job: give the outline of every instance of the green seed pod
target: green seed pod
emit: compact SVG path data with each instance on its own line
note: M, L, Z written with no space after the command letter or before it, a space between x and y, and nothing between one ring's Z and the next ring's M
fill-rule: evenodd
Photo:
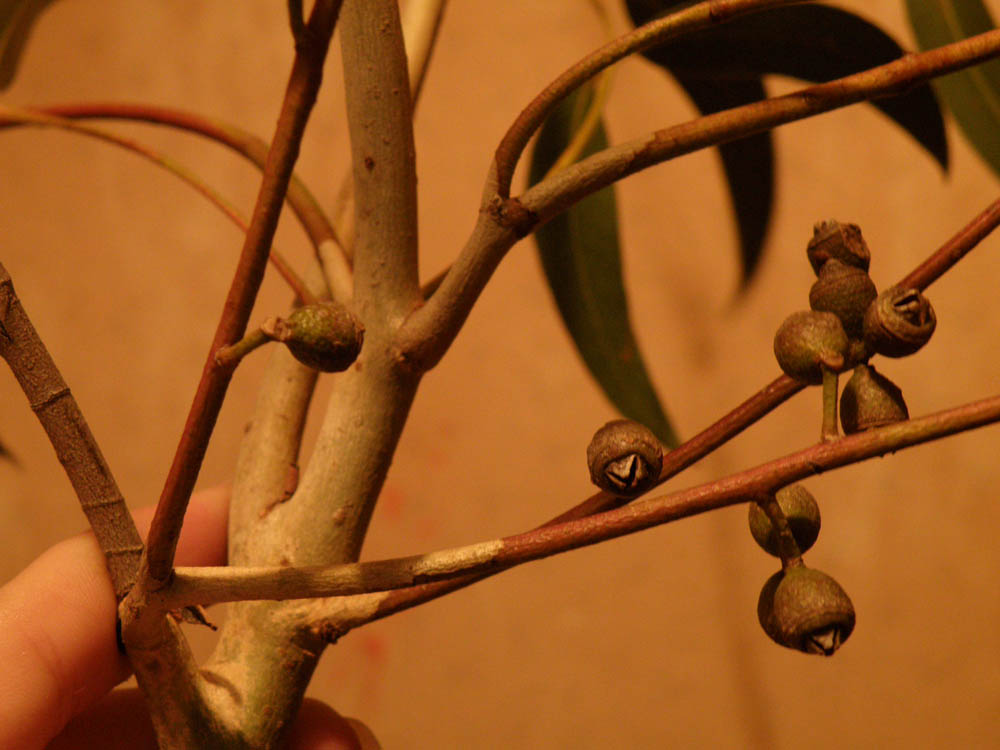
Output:
M274 318L267 320L261 327L262 331L271 338L285 344L296 359L307 366L325 372L337 372L345 370L358 358L363 342L364 327L354 314L341 304L329 301L296 308L286 319Z
M814 271L818 274L827 260L834 259L867 272L870 264L870 251L863 238L859 227L854 224L843 224L835 220L818 222L814 227L814 234L807 247L807 254Z
M840 319L834 313L814 311L802 311L791 314L779 327L774 340L774 353L781 369L792 378L812 384L821 384L823 367L838 372L843 369L849 346L849 340Z
M846 264L836 259L829 259L819 272L817 280L810 289L809 298L810 306L813 310L831 312L839 317L849 338L861 338L865 313L871 303L877 296L877 289L866 271Z
M849 597L834 579L820 571L797 565L778 572L768 579L761 591L758 603L758 619L766 634L780 645L807 653L831 656L847 639L855 626L855 611Z
M610 421L595 433L587 449L588 466L593 483L609 493L623 497L633 497L653 486L658 479L661 471L663 450L661 444L652 431L640 423L625 419Z
M813 546L819 534L821 523L819 506L811 493L799 483L781 489L775 494L778 504L787 521L800 553L804 552ZM775 557L781 557L780 542L778 532L765 511L755 501L749 504L748 522L752 536L761 548Z
M852 376L844 388L840 402L841 424L845 434L851 434L908 419L908 411L900 389L890 380L876 371L874 367L862 364L856 367Z
M863 336L868 348L877 353L896 358L906 356L919 350L930 338L936 328L936 316L930 303L918 290L892 287L881 293L866 311L863 322Z

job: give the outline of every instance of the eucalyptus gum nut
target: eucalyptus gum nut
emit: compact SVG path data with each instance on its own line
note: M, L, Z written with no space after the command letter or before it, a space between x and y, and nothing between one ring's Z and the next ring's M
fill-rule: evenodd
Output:
M660 442L649 428L633 420L621 419L608 422L595 433L587 449L587 459L591 480L600 488L619 497L630 497L640 494L655 484L661 472L663 450Z
M787 521L800 553L803 553L812 547L818 537L821 525L820 509L813 495L803 485L795 484L781 489L776 494L776 500ZM767 514L755 501L749 504L748 521L751 533L758 545L768 553L776 557L780 557L780 544L777 531Z
M874 352L896 358L913 354L925 345L936 329L936 316L930 303L917 289L903 289L899 287L891 287L880 294L866 311L863 321L863 336L867 346Z
M844 368L850 342L839 318L834 313L810 310L793 313L779 327L774 340L774 352L780 368L792 378L811 384L821 384L823 368L838 372Z
M891 380L877 372L872 365L858 365L845 386L841 396L840 405L841 424L845 434L851 434L905 420L910 416L901 391Z
M809 298L811 310L832 312L840 319L845 331L850 338L861 338L865 314L871 303L878 295L876 287L866 271L860 268L848 265L836 259L830 259L823 266L819 272L817 280L810 289Z
M322 302L297 308L287 318L267 320L262 328L266 335L285 344L296 359L305 365L323 372L337 372L345 370L357 359L363 344L364 327L354 314L341 304L333 302Z
M824 264L831 258L868 272L870 261L870 251L857 224L841 223L835 220L818 222L814 227L814 234L807 247L807 255L815 273L819 274Z
M848 595L833 578L820 571L797 565L778 572L769 578L762 589L758 602L758 619L766 634L779 645L809 653L830 656L848 639L855 625L855 611Z

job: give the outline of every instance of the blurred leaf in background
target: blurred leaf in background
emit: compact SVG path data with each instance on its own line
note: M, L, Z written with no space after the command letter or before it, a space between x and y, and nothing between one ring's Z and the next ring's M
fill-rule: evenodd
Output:
M1000 175L1000 61L994 60L934 80L933 85L954 115L957 122L967 138L983 159L996 173ZM906 0L907 11L919 45L923 50L936 47L992 30L995 25L990 13L980 0Z
M613 187L608 187L588 197L537 230L534 234L545 274L563 320L586 365L608 397L624 416L645 424L668 446L676 446L677 439L646 371L630 321L620 258L616 199ZM531 159L530 182L537 182L570 150L575 137L589 120L593 125L577 156L583 157L608 145L598 106L594 108L595 86L589 85L580 89L561 103L545 123L536 142Z
M0 0L0 90L6 89L13 81L22 52L35 22L43 10L55 0Z

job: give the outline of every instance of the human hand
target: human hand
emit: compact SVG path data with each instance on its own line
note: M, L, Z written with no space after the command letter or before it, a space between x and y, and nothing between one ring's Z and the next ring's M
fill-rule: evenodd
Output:
M0 736L0 747L15 750L32 750L37 748L85 750L89 748L141 750L157 748L154 732L139 689L111 690L131 674L127 659L118 651L114 634L117 606L102 554L91 532L70 538L49 549L0 590ZM177 565L224 565L229 489L219 488L198 493L192 499L176 553ZM360 722L345 719L323 703L306 698L292 731L289 746L294 750L344 750L378 746L371 734ZM153 514L151 510L137 512L136 520L143 537Z

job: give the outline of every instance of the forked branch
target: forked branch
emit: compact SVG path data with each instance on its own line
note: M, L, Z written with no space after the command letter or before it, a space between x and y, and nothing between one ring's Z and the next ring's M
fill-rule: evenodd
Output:
M473 233L434 295L409 317L399 335L399 348L418 368L432 368L448 349L498 264L516 241L583 198L638 171L690 152L727 142L865 100L897 94L926 80L1000 56L1000 29L923 53L907 55L885 65L823 84L807 87L788 95L765 100L698 118L601 151L541 181L517 198L503 198L501 176L494 171L487 180L480 216Z

